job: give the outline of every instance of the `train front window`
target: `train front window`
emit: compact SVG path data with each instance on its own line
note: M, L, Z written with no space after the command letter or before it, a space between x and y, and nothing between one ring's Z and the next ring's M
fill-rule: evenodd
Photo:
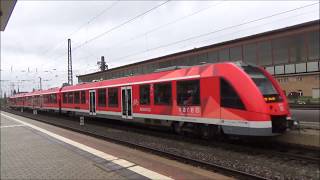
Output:
M243 66L244 71L250 76L260 90L263 95L271 95L278 94L278 93L271 82L270 81L261 71L259 68L251 66Z
M252 66L242 66L243 70L250 76L256 85L259 89L262 94L263 95L266 102L272 102L281 101L281 97L279 95L277 91L271 82L263 73L259 68Z
M220 101L221 107L224 107L236 109L240 109L244 110L245 108L245 107L240 97L236 91L229 82L222 78L220 80Z

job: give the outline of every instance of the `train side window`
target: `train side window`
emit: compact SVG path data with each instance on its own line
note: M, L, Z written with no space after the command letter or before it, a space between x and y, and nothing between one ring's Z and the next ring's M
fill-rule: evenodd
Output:
M32 96L29 96L28 99L29 99L29 103L32 104Z
M52 104L54 99L53 99L52 95L54 94L48 94L48 96L47 94L45 98L47 102L47 103Z
M150 86L149 84L147 85L140 85L140 104L143 105L150 105Z
M196 106L200 105L200 81L198 80L191 80L189 81L183 81L177 82L177 102L179 106L189 106L191 105Z
M154 103L157 105L170 105L171 103L172 95L171 91L172 93L171 83L159 83L154 85Z
M86 100L85 91L81 91L81 104L85 104L86 102Z
M45 95L44 94L43 99L44 103L51 104L51 95L49 94Z
M226 80L221 78L220 81L221 105L223 107L233 108L238 109L245 109L244 105L241 99L232 86Z
M49 95L44 95L43 97L43 101L45 104L49 104L50 103L49 99Z
M48 97L48 102L51 104L55 103L54 94L49 94Z
M98 106L101 107L106 107L106 89L98 89Z
M78 91L74 92L74 102L75 104L79 104L80 102L80 93L81 92Z
M108 106L113 107L118 107L118 88L109 88L108 91Z
M57 104L57 94L52 94L53 103L56 104Z
M66 104L67 102L67 93L63 93L63 103Z
M45 95L44 98L48 100L46 101L50 104L54 103L53 102L53 99L52 95L54 94L47 94L49 95ZM46 98L46 96L47 96L47 97Z
M36 96L35 97L35 105L38 106L40 102L39 101L40 96L38 95Z
M44 96L45 100L47 103L52 104L53 102L53 100L51 94L46 95Z
M69 92L68 95L68 104L73 104L73 92Z

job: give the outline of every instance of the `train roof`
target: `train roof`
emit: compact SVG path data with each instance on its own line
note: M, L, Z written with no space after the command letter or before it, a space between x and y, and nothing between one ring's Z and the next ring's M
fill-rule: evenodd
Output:
M32 95L47 94L58 93L61 88L57 87L53 88L52 88L45 90L43 90L32 92Z
M13 95L8 98L14 98L23 97L27 94L29 93L19 93L14 95Z
M61 92L76 91L93 89L111 87L115 87L138 84L157 83L170 81L175 80L179 80L192 79L202 77L207 77L214 76L219 68L219 67L234 66L240 66L235 62L219 62L221 63L207 64L189 67L184 67L181 69L171 70L167 70L159 72L154 72L152 73L119 78L115 79L110 79L97 82L85 83L75 85L71 86L65 86L61 88L57 87L46 90L40 90L27 93L23 93L12 96L9 98L14 98L32 96L37 95L57 93L61 90Z
M214 74L213 68L218 65L229 64L235 65L234 63L226 62L224 63L220 63L200 65L176 70L171 70L146 74L131 76L127 77L123 77L115 79L103 80L103 81L79 84L72 86L66 86L61 89L61 92L64 92L80 90L85 90L99 88L112 87L116 87L129 85L150 83L163 82L174 80L193 79L191 78L206 77L213 76Z
M60 89L59 87L54 87L56 88L52 88L45 90L37 90L32 92L22 93L16 94L12 96L8 97L11 98L15 98L24 97L38 95L47 94L58 93Z

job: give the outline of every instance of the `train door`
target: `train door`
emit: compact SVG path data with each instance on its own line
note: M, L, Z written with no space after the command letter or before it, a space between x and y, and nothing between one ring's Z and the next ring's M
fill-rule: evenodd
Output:
M61 112L62 108L62 93L60 92L61 93L57 93L57 97L59 110L59 114L61 114L62 110Z
M32 105L32 109L36 108L35 107L35 96L31 96L32 100L31 101Z
M40 95L39 98L39 104L40 110L43 106L43 99L44 101L43 97L44 99L43 95Z
M96 115L96 99L95 92L96 94L95 90L90 90L89 93L89 115Z
M121 106L122 114L122 118L128 119L132 119L132 87L130 86L126 86L128 87L122 87L121 90L121 102L122 108Z

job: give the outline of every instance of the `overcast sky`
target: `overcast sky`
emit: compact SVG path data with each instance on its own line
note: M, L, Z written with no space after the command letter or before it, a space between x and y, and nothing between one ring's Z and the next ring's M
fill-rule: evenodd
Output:
M1 33L1 87L3 91L10 92L11 84L15 82L15 89L19 85L20 91L30 91L34 88L39 88L39 77L43 78L43 88L56 87L67 81L67 39L72 38L72 53L74 76L94 72L98 70L97 62L103 54L110 68L190 49L246 36L319 19L319 6L318 1L240 1L203 1L199 2L193 1L98 1L18 1L14 9L5 31ZM73 82L77 82L76 76Z

